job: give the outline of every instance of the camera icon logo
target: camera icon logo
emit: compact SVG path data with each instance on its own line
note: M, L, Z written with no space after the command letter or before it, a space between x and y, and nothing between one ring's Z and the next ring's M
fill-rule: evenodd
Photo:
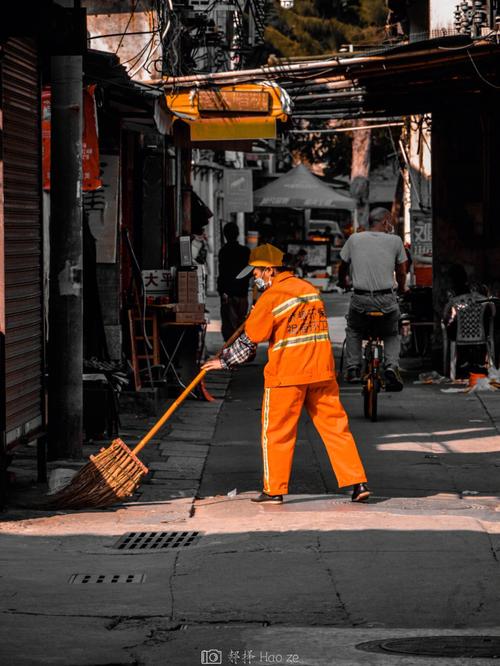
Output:
M206 650L201 650L201 664L206 666L207 665L213 666L214 665L222 665L222 651L215 649L210 649Z

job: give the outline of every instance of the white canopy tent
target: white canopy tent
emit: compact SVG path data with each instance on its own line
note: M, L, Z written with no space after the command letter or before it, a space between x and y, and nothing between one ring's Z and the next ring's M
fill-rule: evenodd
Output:
M254 192L254 206L265 207L289 207L303 209L325 208L354 211L356 202L351 198L336 191L310 172L306 166L300 164L267 185Z

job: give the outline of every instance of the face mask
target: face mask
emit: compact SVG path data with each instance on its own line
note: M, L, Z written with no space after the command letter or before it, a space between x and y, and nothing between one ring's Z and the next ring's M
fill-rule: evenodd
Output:
M259 291L263 291L266 289L267 285L265 281L260 277L258 277L254 279L254 282L256 287Z
M254 283L256 287L259 291L263 291L269 287L271 286L271 281L266 282L262 277L256 277L258 278L254 278Z

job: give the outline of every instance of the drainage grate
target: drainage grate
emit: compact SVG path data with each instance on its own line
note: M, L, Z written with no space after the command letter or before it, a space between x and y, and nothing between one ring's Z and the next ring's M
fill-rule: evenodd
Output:
M73 574L68 581L71 584L115 584L134 583L136 584L145 582L146 578L146 574Z
M368 652L426 657L465 658L481 658L500 659L500 636L462 635L464 636L426 636L396 639L388 639L380 641L374 641L358 644L355 648Z
M116 549L127 550L149 550L172 549L183 547L187 547L195 543L199 538L199 532L131 532L123 535L112 547Z

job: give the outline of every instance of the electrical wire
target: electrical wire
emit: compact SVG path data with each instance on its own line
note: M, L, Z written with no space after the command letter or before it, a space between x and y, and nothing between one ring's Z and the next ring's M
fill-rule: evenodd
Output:
M161 35L156 45L154 45L154 36L151 44L149 52L141 66L137 68L137 72L141 69L145 69L150 74L150 68L154 61L152 61L152 57L161 46L163 46L164 40L167 34L169 29L170 23L168 23L164 30L161 31ZM160 19L157 11L157 17L159 24L161 19ZM168 1L171 6L170 0ZM136 72L134 70L134 75Z
M147 70L147 64L149 64L149 60L152 54L156 51L158 47L161 43L160 39L153 51L154 41L154 35L150 42L149 51L145 57L142 63L135 65L128 70L128 74L131 78L143 68Z
M458 47L453 47L437 46L438 50L449 51L456 51L465 50L469 48L474 45L474 42L470 42L469 44L460 46Z
M132 65L132 67L134 66L136 62L140 59L147 49L151 43L154 38L154 36L152 36L145 46L142 47L140 51L133 56L127 60L123 61L120 61L117 66L122 66L129 63L133 61L135 61L134 65Z
M121 45L129 27L134 15L136 8L138 4L139 0L135 0L127 23L124 31L121 37L117 47L115 51L115 55L117 55L118 51L121 46Z
M185 389L187 388L180 378L173 364L173 359L169 355L163 342L160 338L160 344L166 356L169 363L169 368L171 368L181 388ZM195 398L199 399L193 391L190 391L190 395Z
M89 41L109 37L115 37L120 36L124 37L127 36L131 36L145 34L152 34L156 30L151 30L147 31L142 31L126 32L103 34L86 37Z
M133 248L128 229L125 229L125 235L129 251L131 255L137 272L140 276L140 280L142 291L143 301L141 311L141 322L144 341L148 349L152 350L153 346L147 333L146 326L146 316L147 300L146 289L142 272ZM148 354L145 354L147 367L148 368L144 369L148 371L151 387L153 388L154 384L153 379L151 365Z
M479 78L485 83L489 86L494 89L500 90L500 85L498 85L494 84L486 79L479 70L469 50L467 50L467 53L472 64Z

